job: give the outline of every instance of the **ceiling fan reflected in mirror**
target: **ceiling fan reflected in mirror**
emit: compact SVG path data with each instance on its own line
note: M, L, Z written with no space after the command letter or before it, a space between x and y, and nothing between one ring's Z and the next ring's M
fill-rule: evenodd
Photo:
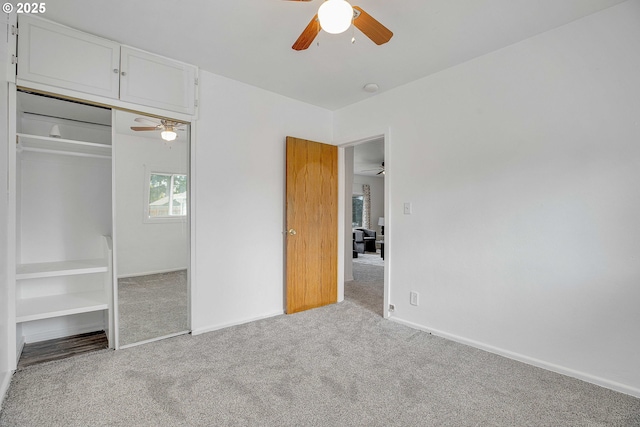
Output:
M378 175L384 175L385 173L385 171L384 160L381 164L381 166L375 169L371 169L363 170L360 172L364 172L379 171L375 174Z
M347 30L352 24L361 31L377 45L381 45L388 42L394 34L387 28L358 6L352 6L345 0L325 0L319 8L318 13L314 16L292 47L295 50L304 50L308 48L322 29L331 34L339 34ZM289 1L313 1L311 0L286 0Z
M174 141L178 136L176 131L184 131L184 125L186 124L166 119L157 119L142 117L138 117L134 119L137 122L154 126L132 126L131 129L135 131L161 131L161 138L167 141Z

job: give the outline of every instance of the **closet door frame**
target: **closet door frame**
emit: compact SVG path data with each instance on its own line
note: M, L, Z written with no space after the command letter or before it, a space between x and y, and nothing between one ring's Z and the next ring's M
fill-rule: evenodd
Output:
M195 290L195 233L196 229L195 210L195 184L193 178L195 174L195 147L197 127L196 117L144 106L134 105L74 91L46 85L18 81L18 83L9 82L8 95L8 138L10 142L8 152L8 200L9 210L8 215L7 262L9 267L7 272L8 288L8 302L7 321L9 325L7 348L10 369L15 370L22 346L17 343L16 324L16 273L18 241L16 228L17 220L17 154L15 141L17 137L17 91L23 90L64 99L112 108L112 145L115 133L114 122L115 110L119 109L154 117L169 118L190 123L189 141L188 170L189 211L188 216L189 243L187 247L189 256L187 280L188 288L187 309L189 330L193 329L193 314L192 309ZM117 293L117 252L116 248L117 234L115 222L115 174L116 150L112 147L112 195L112 228L113 250L111 307L108 311L108 327L110 331L110 346L115 349L119 349Z
M187 330L192 332L194 320L192 309L195 296L195 234L196 230L195 207L195 185L193 177L195 176L195 151L194 146L196 139L197 120L190 120L188 133L189 143L187 172L188 176L187 183L187 190L189 203L187 215L187 229L189 233L188 237L187 252L188 261L187 276ZM120 340L119 309L117 254L117 246L118 236L116 216L117 207L116 186L116 168L119 156L116 141L117 135L115 123L116 123L116 106L112 110L112 226L113 252L113 283L112 302L114 347L117 350L131 347L167 338L170 336L163 336L131 344L121 345ZM152 115L142 108L136 111L124 110L129 112L133 112L148 116ZM172 119L171 114L162 118ZM182 331L175 335L183 335Z

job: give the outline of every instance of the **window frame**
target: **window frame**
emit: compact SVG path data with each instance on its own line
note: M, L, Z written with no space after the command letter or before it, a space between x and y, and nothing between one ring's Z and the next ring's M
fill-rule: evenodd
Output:
M165 172L166 168L156 168L145 166L144 193L143 218L143 223L178 223L187 221L189 213L189 178L187 173L183 172ZM164 216L150 217L150 203L151 175L162 175L172 177L169 184L170 188L173 188L173 180L175 175L182 175L186 177L187 181L187 195L186 199L187 205L187 213L183 215ZM173 198L173 191L169 191L170 205L171 208L171 201Z

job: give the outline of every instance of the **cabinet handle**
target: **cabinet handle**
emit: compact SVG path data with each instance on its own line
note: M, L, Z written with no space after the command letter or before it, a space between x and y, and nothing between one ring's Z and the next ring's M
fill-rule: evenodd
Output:
M118 72L119 74L119 70L117 69L113 69L113 72L117 74Z
M124 71L122 71L121 74L122 76L126 76L126 72Z

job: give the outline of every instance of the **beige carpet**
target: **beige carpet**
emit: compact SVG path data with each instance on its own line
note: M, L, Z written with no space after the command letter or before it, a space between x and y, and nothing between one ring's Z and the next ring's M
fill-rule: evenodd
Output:
M188 301L187 270L118 279L119 337L121 346L188 330Z
M354 281L345 283L345 299L349 300L361 307L381 317L383 316L384 265L384 262L379 254L359 254L359 257L353 259L353 271Z
M196 336L185 335L119 351L104 351L27 368L15 374L0 417L0 426L461 426L640 426L640 400L590 384L443 339L385 320L367 307L378 307L375 294L380 291L372 272L354 265L356 276L372 282L353 281L344 286L348 297L344 302L288 316L283 315Z

